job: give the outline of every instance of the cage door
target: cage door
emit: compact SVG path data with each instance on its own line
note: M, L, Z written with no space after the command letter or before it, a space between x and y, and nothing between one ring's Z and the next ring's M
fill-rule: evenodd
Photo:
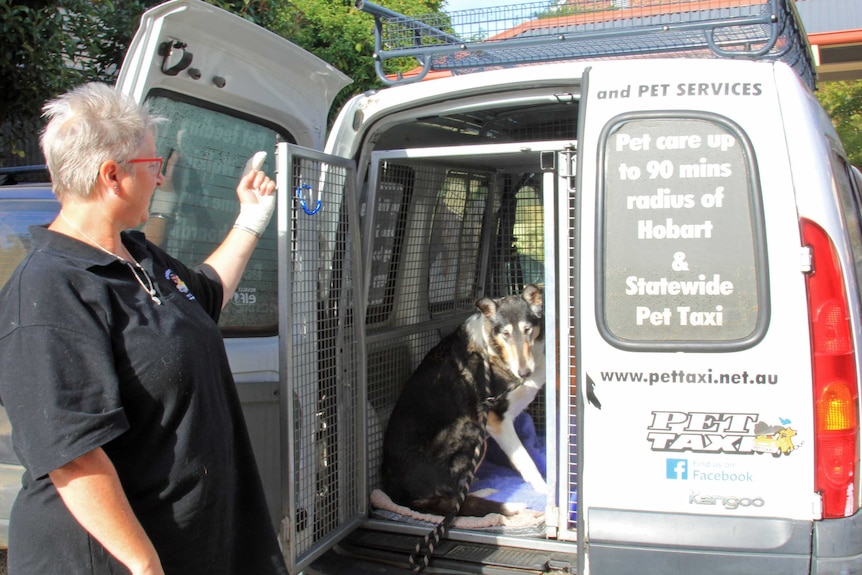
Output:
M348 532L365 517L364 404L364 347L361 337L361 303L356 285L359 241L359 222L355 198L355 169L352 162L282 142L278 147L277 170L279 249L279 342L282 437L282 533L285 555L290 572L296 572Z

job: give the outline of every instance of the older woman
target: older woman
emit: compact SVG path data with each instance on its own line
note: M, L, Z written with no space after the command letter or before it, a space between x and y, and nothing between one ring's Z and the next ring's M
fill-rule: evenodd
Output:
M146 222L151 195L162 182L162 159L156 157L153 129L158 119L109 86L88 83L48 103L42 145L61 207L59 217L46 228L32 228L33 248L0 294L0 396L12 422L14 447L26 469L22 488L13 508L10 530L9 573L260 574L287 573L273 530L217 322L221 308L229 301L272 211L274 182L254 168L240 179L237 191L241 211L236 224L216 251L197 269L188 268L132 230Z

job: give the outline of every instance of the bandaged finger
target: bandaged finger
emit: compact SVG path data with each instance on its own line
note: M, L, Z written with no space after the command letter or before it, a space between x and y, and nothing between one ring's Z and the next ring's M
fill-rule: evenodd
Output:
M240 203L240 212L233 227L249 232L259 238L266 229L272 216L275 206L275 195L258 195L259 203Z

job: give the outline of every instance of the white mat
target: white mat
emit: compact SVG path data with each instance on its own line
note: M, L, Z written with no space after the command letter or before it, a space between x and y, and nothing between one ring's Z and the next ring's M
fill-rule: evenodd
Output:
M544 513L520 507L516 505L506 504L511 509L516 510L513 515L507 516L496 513L492 513L482 517L457 516L453 521L452 528L465 529L512 528L531 528L544 527ZM376 489L371 493L370 502L374 508L386 512L385 517L396 520L401 516L406 521L418 522L436 525L443 521L443 516L421 512L396 504L382 490ZM482 496L483 492L477 492L472 495ZM397 517L389 517L392 513Z

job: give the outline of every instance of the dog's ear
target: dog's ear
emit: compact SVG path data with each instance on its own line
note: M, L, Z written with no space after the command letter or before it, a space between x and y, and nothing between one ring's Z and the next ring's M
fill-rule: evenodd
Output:
M523 290L522 295L523 299L528 303L533 314L538 317L542 317L543 307L543 293L541 288L534 284L528 284Z
M490 317L497 313L497 302L490 298L486 297L481 299L476 302L476 306L486 317Z

